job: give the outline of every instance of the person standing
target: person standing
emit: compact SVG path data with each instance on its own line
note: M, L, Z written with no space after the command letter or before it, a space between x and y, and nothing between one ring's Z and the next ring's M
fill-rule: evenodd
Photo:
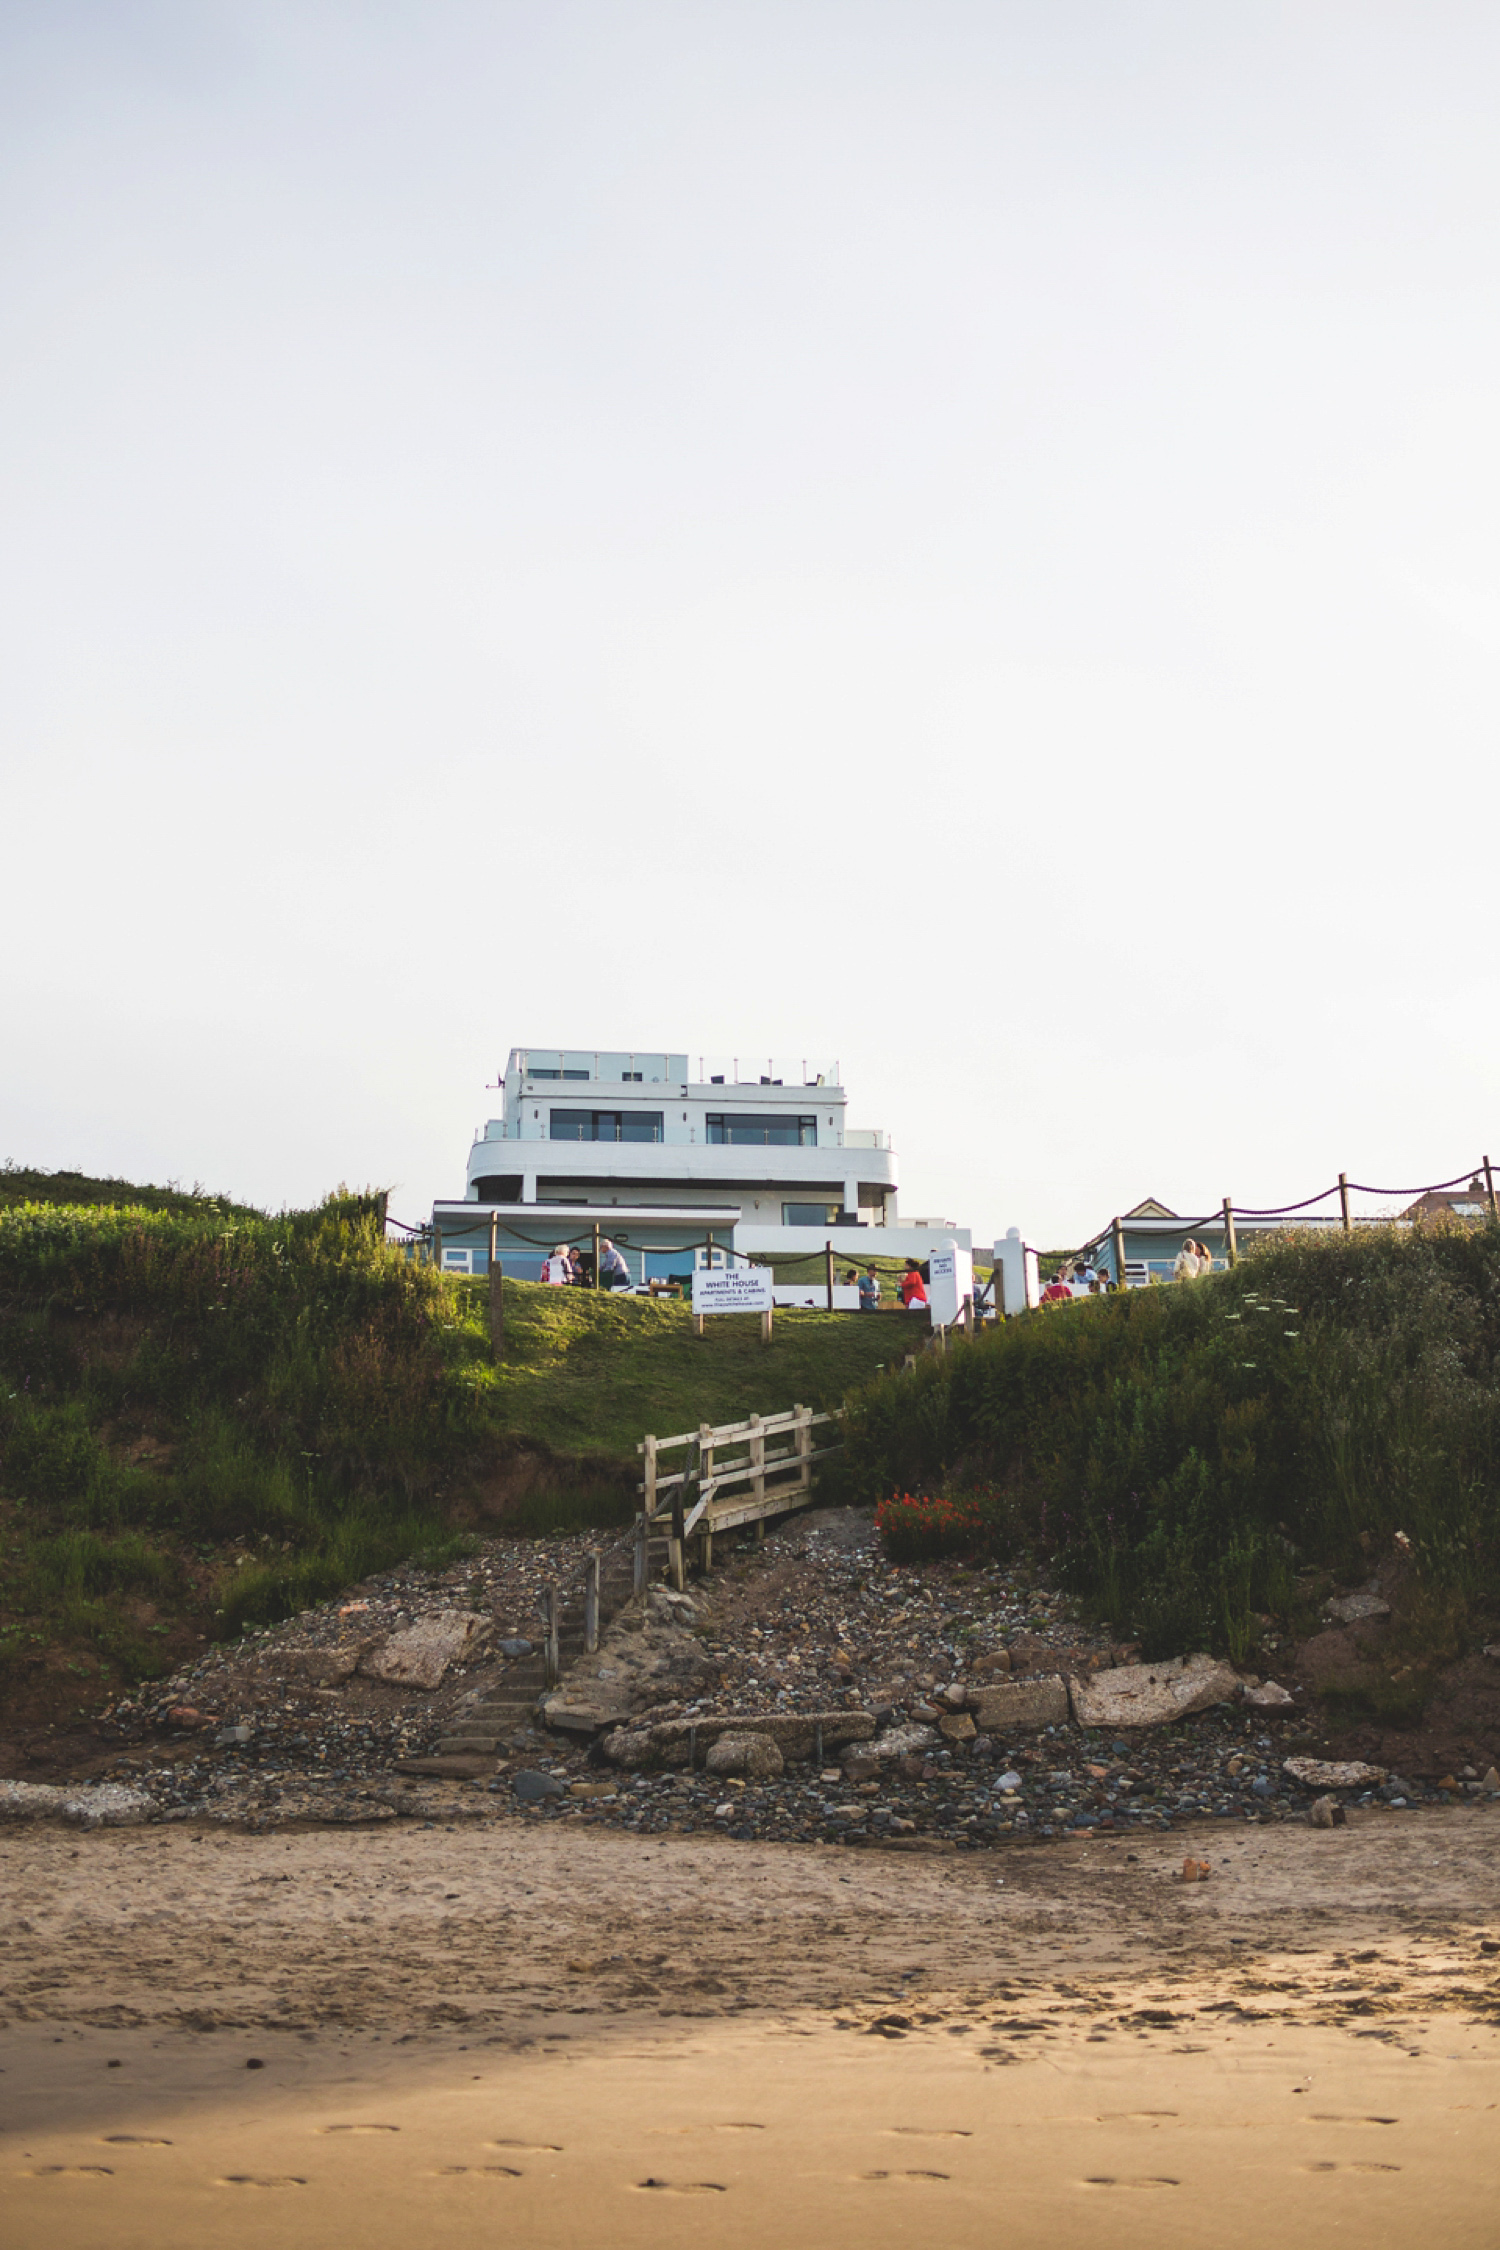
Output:
M628 1264L622 1253L612 1240L606 1238L601 1241L600 1252L600 1277L603 1286L610 1289L632 1286Z
M871 1263L859 1280L859 1308L861 1312L876 1312L879 1308L881 1291L879 1277L875 1266Z
M929 1306L926 1289L918 1261L909 1258L899 1286L903 1305L906 1310L929 1311Z

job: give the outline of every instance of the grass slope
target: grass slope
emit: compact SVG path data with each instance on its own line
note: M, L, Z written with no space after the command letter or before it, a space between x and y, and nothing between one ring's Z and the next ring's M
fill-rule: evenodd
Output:
M616 1519L630 1504L638 1438L801 1403L832 1405L907 1341L904 1321L806 1313L781 1316L769 1350L751 1321L719 1321L698 1341L683 1306L507 1284L507 1361L493 1364L485 1285L440 1276L384 1242L382 1198L336 1195L315 1211L270 1217L169 1190L135 1203L120 1183L96 1182L93 1200L0 1202L0 1681L10 1702L56 1710L61 1688L81 1707L113 1684L163 1670L205 1633L225 1634L287 1614L411 1553L452 1554L456 1529L506 1490L505 1462L520 1453L550 1472L511 1518L527 1532Z

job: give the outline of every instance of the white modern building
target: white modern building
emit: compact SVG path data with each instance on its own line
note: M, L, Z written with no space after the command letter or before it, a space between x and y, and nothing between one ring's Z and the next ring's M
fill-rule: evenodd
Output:
M899 1220L897 1159L884 1131L849 1127L838 1064L812 1060L692 1057L685 1053L518 1048L511 1050L501 1084L500 1113L475 1134L463 1203L434 1206L448 1264L484 1271L492 1212L507 1270L523 1271L524 1252L545 1248L545 1236L586 1238L596 1224L622 1245L640 1275L691 1270L684 1250L713 1236L714 1251L791 1255L831 1242L841 1262L868 1255L924 1257L940 1235L969 1246L969 1234L943 1220Z

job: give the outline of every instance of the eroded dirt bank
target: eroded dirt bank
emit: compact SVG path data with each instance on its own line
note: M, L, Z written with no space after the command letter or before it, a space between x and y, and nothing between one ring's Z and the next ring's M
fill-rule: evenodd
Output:
M1486 1808L1459 1822L1437 1812L1325 1831L1199 1825L1190 1840L1210 1879L1183 1885L1181 1838L1077 1840L1040 1853L877 1855L538 1827L277 1832L12 1829L0 1841L5 1920L1 2159L10 2239L22 2250L278 2242L493 2242L496 2225L538 2244L995 2241L1143 2244L1281 2243L1340 2227L1375 2245L1491 2243L1500 2047L1499 1815Z

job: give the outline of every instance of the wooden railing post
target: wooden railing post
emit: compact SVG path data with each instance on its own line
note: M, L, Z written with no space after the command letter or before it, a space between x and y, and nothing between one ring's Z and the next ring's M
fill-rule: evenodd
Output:
M765 1495L765 1440L761 1424L761 1416L757 1413L751 1413L750 1418L749 1447L750 1487L752 1498L755 1502L763 1502Z
M793 1410L798 1419L795 1430L795 1448L798 1459L798 1481L800 1489L807 1493L811 1488L811 1409L797 1403Z
M543 1590L542 1601L544 1624L544 1679L547 1688L555 1688L560 1678L560 1598L557 1586L555 1582Z
M1237 1263L1237 1243L1232 1200L1226 1195L1222 1205L1227 1264L1233 1268Z
M834 1308L834 1252L831 1239L826 1239L825 1247L826 1310L831 1313Z
M1347 1234L1352 1233L1352 1226L1347 1178L1346 1174L1341 1171L1338 1176L1338 1182L1342 1221L1342 1230Z
M1483 1160L1483 1169L1486 1185L1486 1197L1489 1216L1492 1222L1500 1218L1500 1210L1497 1210L1497 1201L1490 1158L1486 1154Z
M588 1555L586 1564L584 1610L584 1643L586 1654L597 1653L599 1634L600 1558L598 1550L593 1550Z
M1125 1243L1123 1226L1120 1217L1116 1216L1112 1222L1112 1234L1116 1273L1116 1286L1123 1291L1127 1286L1125 1262ZM1023 1248L1023 1274L1025 1252Z

